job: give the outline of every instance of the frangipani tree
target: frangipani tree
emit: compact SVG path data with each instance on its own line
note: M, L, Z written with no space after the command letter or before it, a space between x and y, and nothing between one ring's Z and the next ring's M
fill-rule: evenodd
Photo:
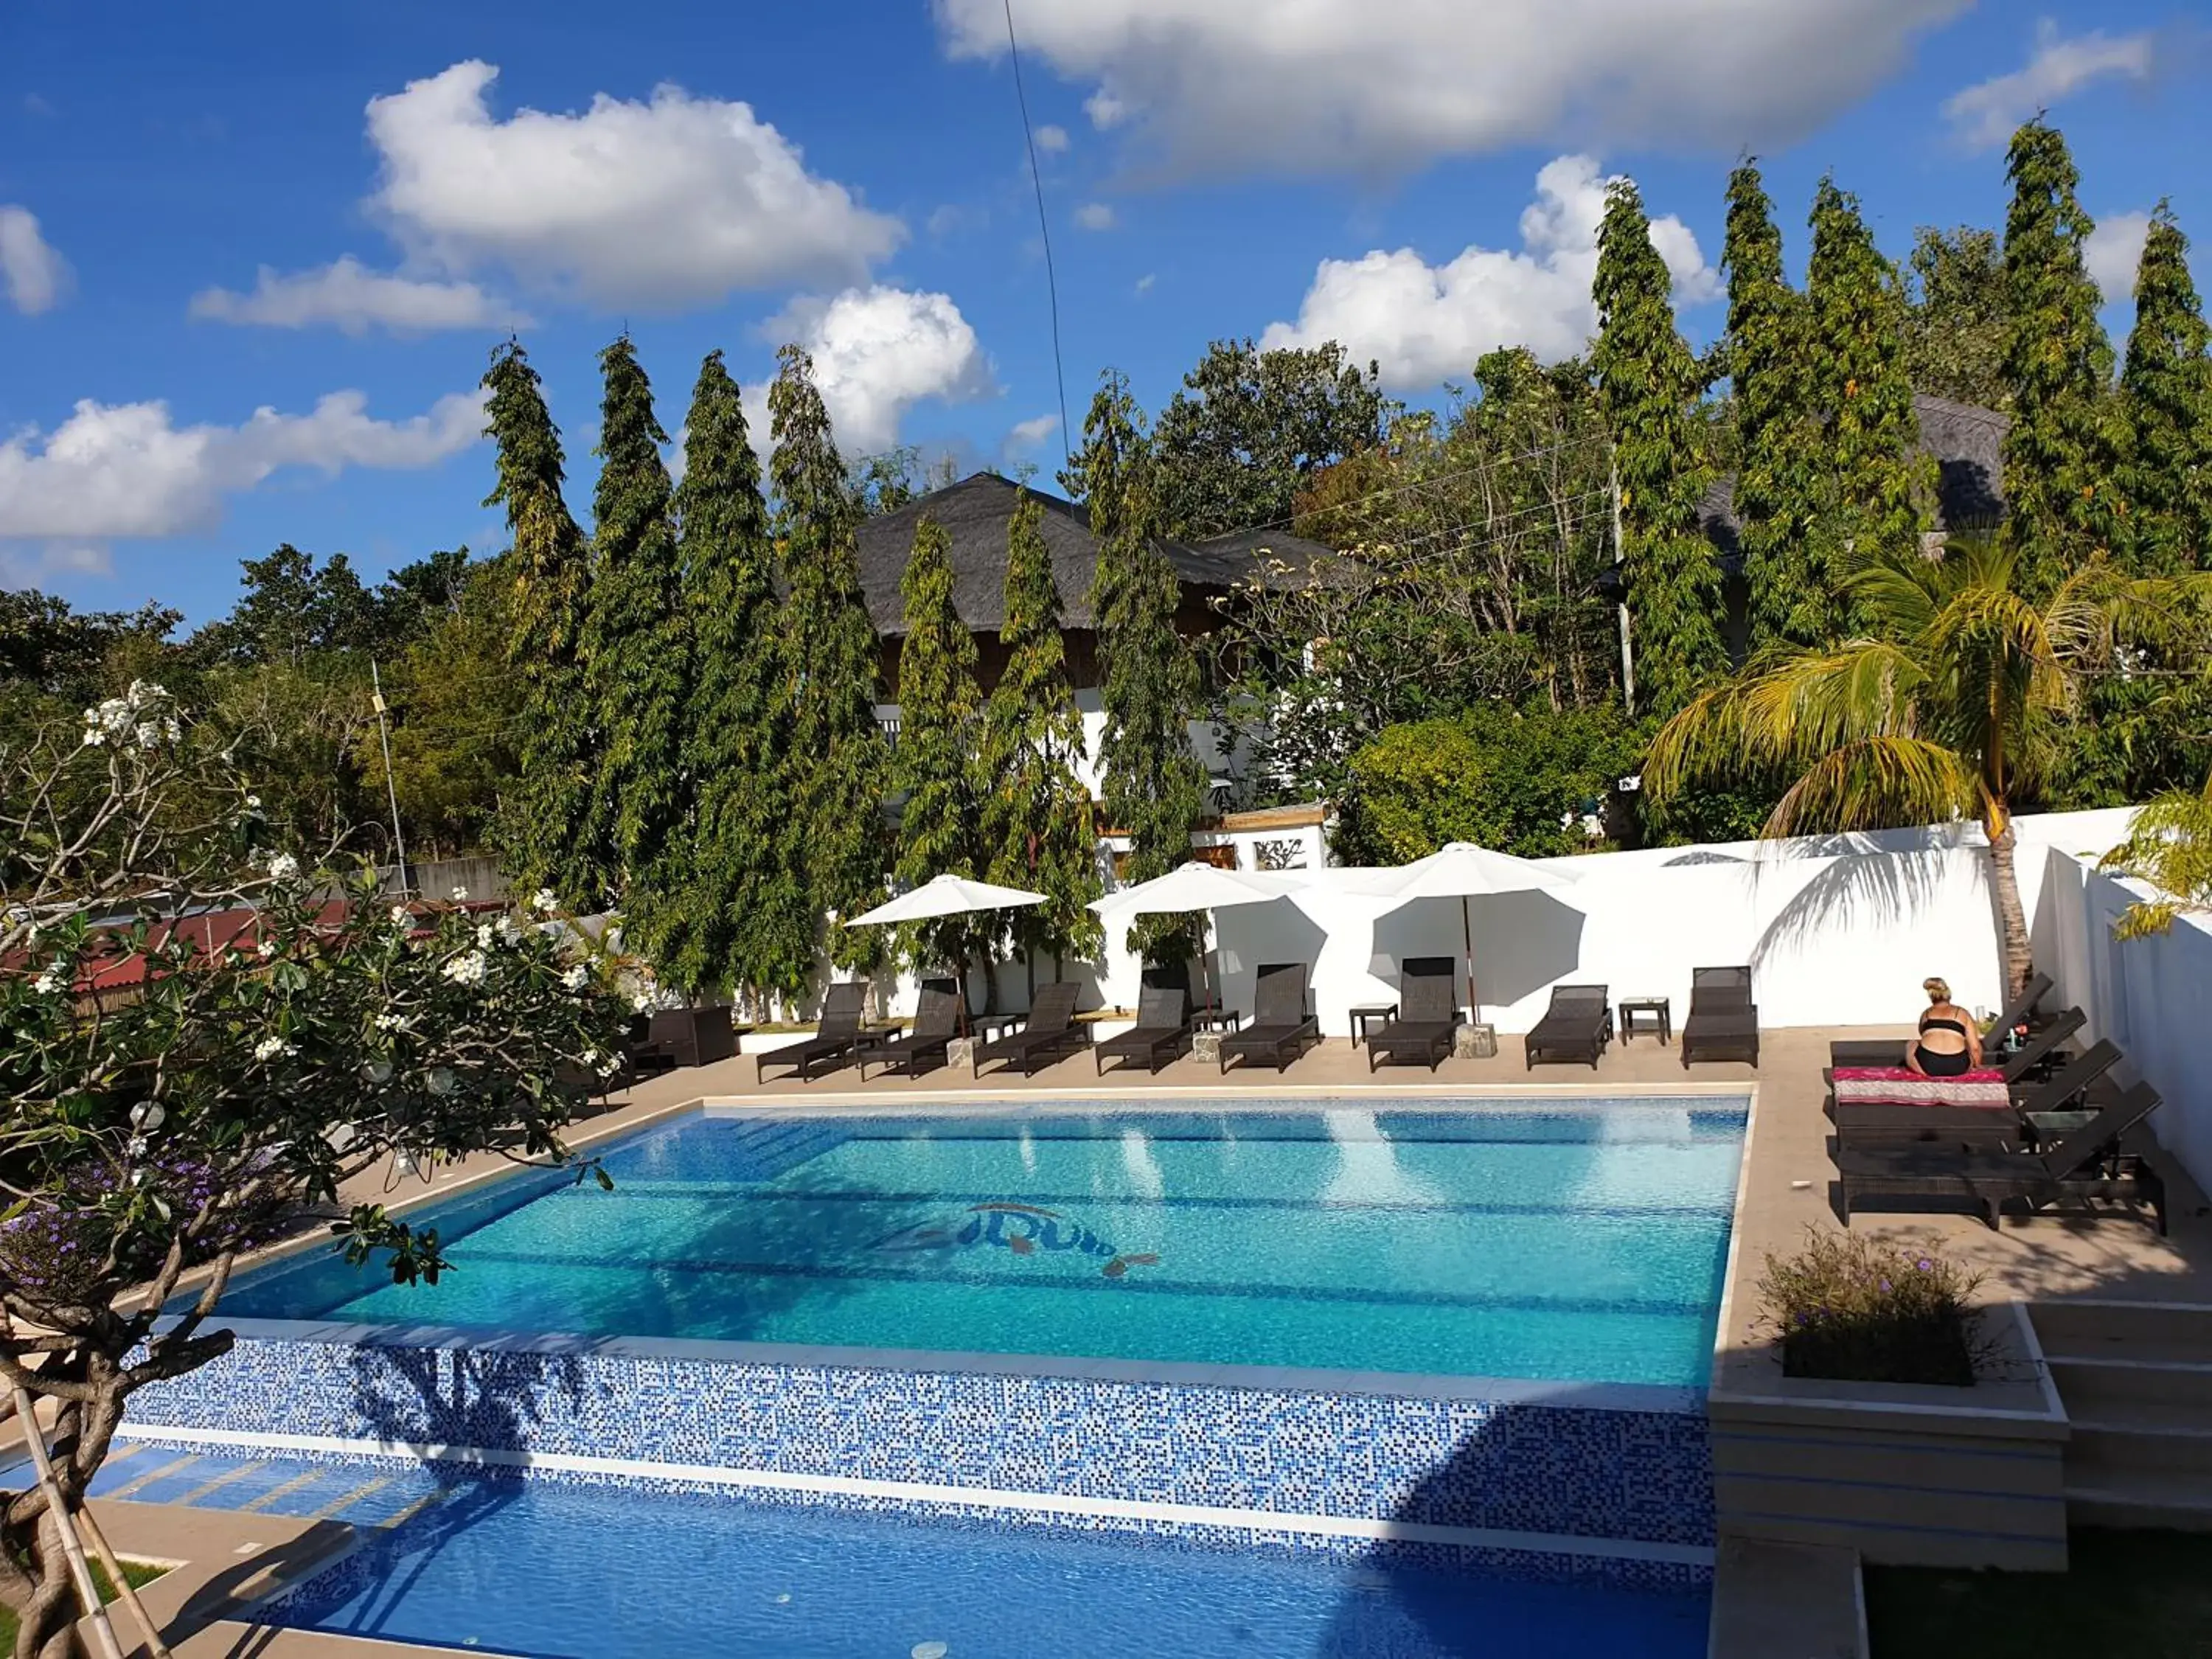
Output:
M396 1280L434 1280L447 1266L437 1236L343 1195L347 1182L394 1158L422 1164L489 1150L544 1164L571 1162L562 1133L617 1056L629 1006L610 993L602 966L575 955L570 933L532 915L416 911L378 901L372 884L338 891L294 853L271 850L247 781L157 687L142 684L87 713L82 725L0 741L0 1085L9 1103L0 1139L0 1387L52 1404L52 1456L61 1506L76 1510L136 1389L210 1363L233 1340L216 1322L234 1262L312 1207L328 1216L357 1263L376 1255ZM60 1534L43 1486L0 1495L0 1597L19 1613L18 1656L65 1654L76 1612Z
M1734 678L1697 696L1656 734L1643 774L1648 795L1657 807L1701 785L1773 768L1796 775L1763 830L1769 836L1860 830L1971 818L1984 830L2002 927L2005 975L2014 993L2026 985L2033 964L2014 863L2014 805L2031 795L2051 749L2054 717L2071 707L2088 677L2127 669L2135 647L2200 639L2212 597L2212 574L2164 580L2130 579L2101 557L2081 567L2039 602L2022 591L2016 550L1986 541L1954 546L1938 560L1897 550L1876 557L1848 580L1867 632L1832 649L1787 650L1756 659Z

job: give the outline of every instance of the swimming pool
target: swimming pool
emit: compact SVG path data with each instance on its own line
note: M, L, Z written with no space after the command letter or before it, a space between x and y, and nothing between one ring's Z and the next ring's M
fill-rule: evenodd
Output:
M457 1267L436 1286L396 1287L319 1251L246 1279L224 1302L232 1318L448 1326L639 1338L1701 1387L1709 1367L1747 1104L1740 1096L1583 1102L1283 1101L1263 1109L1137 1109L1108 1102L915 1114L696 1114L618 1144L605 1158L615 1191L526 1174L409 1220L440 1227Z

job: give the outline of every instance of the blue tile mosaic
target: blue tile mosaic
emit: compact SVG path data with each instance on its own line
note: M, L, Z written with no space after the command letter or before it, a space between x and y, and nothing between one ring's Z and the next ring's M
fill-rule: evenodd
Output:
M1005 1375L738 1364L613 1354L515 1352L466 1347L241 1340L229 1354L186 1377L147 1387L132 1398L130 1423L142 1435L171 1426L566 1455L838 1477L1699 1546L1714 1538L1711 1472L1703 1413Z

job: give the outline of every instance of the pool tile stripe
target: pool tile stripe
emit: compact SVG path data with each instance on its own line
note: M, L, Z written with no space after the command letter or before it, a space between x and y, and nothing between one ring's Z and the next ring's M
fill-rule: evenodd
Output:
M194 1454L185 1455L143 1473L126 1484L100 1495L113 1499L128 1499L163 1479L180 1473L202 1461L201 1455Z
M325 1471L316 1468L291 1477L239 1506L240 1512L261 1512L270 1510L276 1504L320 1480ZM312 1518L325 1518L319 1515Z

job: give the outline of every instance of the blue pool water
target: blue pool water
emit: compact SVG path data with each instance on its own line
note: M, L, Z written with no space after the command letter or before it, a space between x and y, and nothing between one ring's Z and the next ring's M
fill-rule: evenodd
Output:
M451 1475L439 1500L374 1537L361 1553L264 1614L269 1623L547 1659L720 1659L744 1654L788 1659L1131 1659L1168 1653L1186 1659L1695 1659L1705 1652L1707 1593L1633 1591L1604 1583L1525 1582L1311 1557L1293 1559L1168 1547L1154 1542L751 1504L729 1498Z
M434 1214L459 1267L436 1286L396 1287L323 1255L245 1280L224 1304L232 1316L458 1325L563 1333L1702 1386L1709 1364L1746 1112L1740 1099L1416 1107L1212 1112L1053 1109L927 1116L690 1117L622 1144L605 1157L615 1191L526 1175Z

